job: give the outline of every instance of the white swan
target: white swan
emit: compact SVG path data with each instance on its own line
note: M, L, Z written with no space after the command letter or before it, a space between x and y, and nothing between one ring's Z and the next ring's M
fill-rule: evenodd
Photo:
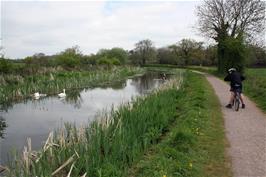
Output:
M40 96L39 92L35 92L37 93L34 93L34 97L35 99L39 99L40 97Z
M58 96L61 97L61 98L66 96L65 91L65 89L63 89L63 93L59 93Z
M35 92L37 93L34 93L34 97L40 97L40 96L39 92Z

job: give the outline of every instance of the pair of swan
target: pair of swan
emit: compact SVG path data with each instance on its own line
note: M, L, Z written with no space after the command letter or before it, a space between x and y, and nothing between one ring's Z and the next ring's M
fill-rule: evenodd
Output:
M37 92L32 95L35 97L33 98L38 99L43 96L46 96L46 94L41 94L38 92ZM62 98L66 96L65 89L63 89L63 93L59 93L58 96L58 97Z

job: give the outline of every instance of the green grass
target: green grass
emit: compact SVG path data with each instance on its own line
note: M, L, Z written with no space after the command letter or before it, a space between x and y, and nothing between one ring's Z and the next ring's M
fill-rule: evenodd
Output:
M177 99L176 107L178 114L176 120L172 122L168 133L162 137L162 141L158 144L146 151L146 155L138 162L134 164L127 176L150 177L174 177L172 176L181 177L227 177L232 176L230 169L230 163L225 154L226 143L222 117L219 103L209 83L201 76L193 74L189 74L186 78L183 92Z
M154 144L158 143L162 135L167 131L167 126L177 118L176 103L183 92L177 90L181 80L177 76L177 79L168 82L151 94L144 97L138 97L130 104L122 105L118 110L114 111L98 120L84 127L78 128L67 123L64 130L59 130L49 137L42 150L38 152L31 151L30 145L21 160L19 157L9 165L10 171L7 176L35 176L44 177L51 176L61 166L65 163L65 167L53 176L66 176L71 170L71 176L80 176L87 173L87 176L110 177L124 176L128 168L143 155L144 151Z
M248 69L245 74L247 78L245 82L244 80L244 91L247 95L248 96L257 103L258 106L266 112L266 68L262 69Z
M248 96L250 98L265 112L266 112L266 68L248 68L247 70L246 68L244 75L246 78L245 82L244 80L243 83L243 90L244 94ZM217 73L216 68L212 67L189 67L190 69L194 69L200 71L209 73L215 75L221 79L222 79L226 76Z

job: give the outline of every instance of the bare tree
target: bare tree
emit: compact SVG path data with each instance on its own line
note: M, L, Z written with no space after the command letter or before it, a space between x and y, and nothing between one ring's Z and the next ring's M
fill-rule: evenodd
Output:
M201 50L203 45L203 43L202 42L198 42L192 39L183 39L177 43L173 45L170 45L169 48L179 59L181 64L184 65L188 65L189 63L189 61L196 50Z
M255 33L259 33L264 31L265 27L265 2L258 0L205 0L203 4L197 7L197 13L199 25L199 30L208 37L214 38L217 42L221 39L227 36L230 36L235 38L240 35L246 35L246 37L251 37Z
M251 39L257 34L259 34L264 31L265 27L265 1L257 0L204 0L203 4L197 7L197 12L199 27L199 31L206 36L214 39L218 44L217 52L218 60L218 72L224 72L228 67L232 67L232 65L236 65L240 68L244 67L245 54L241 53L245 51L244 42L245 39ZM232 47L233 44L236 47Z
M146 40L142 40L135 44L136 48L135 47L135 52L137 52L139 54L140 58L142 64L146 64L147 59L148 60L152 60L156 58L156 50L154 46L152 41L148 39L144 39Z
M4 47L2 45L2 38L0 38L0 58L4 58Z

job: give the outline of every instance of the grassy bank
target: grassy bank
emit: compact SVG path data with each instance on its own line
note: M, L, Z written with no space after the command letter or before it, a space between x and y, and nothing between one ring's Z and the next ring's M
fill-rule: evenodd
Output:
M30 143L23 153L23 158L16 157L17 160L11 162L7 176L37 176L41 177L54 176L67 176L69 173L72 176L81 176L85 174L88 176L124 176L128 168L143 155L143 152L153 144L158 143L162 134L168 131L167 126L176 119L176 102L183 92L177 90L181 80L178 78L168 82L148 96L136 98L132 103L123 105L116 111L111 112L111 115L107 114L91 124L81 128L77 128L72 125L66 125L64 130L60 130L50 135L41 151L34 153L31 149Z
M246 68L244 75L246 78L246 79L243 83L244 87L243 88L244 94L251 98L265 113L266 111L266 68L248 68L247 70ZM224 75L219 74L216 72L216 68L212 67L190 67L190 69L194 69L200 71L209 73L215 75L220 78L222 79L226 76Z
M29 97L31 97L33 93L38 92L50 95L62 92L63 89L71 89L78 88L91 87L100 85L104 84L105 85L116 80L120 80L138 73L143 73L143 69L135 67L114 67L108 69L100 68L96 70L86 71L63 71L57 72L41 75L36 75L23 77L18 75L0 75L0 82L1 83L0 90L0 105L5 105L12 101L20 100Z
M220 177L224 176L228 177L232 175L230 171L230 165L229 161L225 156L225 148L226 144L224 132L223 121L218 100L206 79L201 76L190 74L186 78L183 93L179 97L176 104L177 106L177 119L171 123L170 130L162 139L161 143L155 145L147 151L145 156L131 168L129 176L149 177L170 177L174 176L179 177L186 177L190 176L197 177Z

